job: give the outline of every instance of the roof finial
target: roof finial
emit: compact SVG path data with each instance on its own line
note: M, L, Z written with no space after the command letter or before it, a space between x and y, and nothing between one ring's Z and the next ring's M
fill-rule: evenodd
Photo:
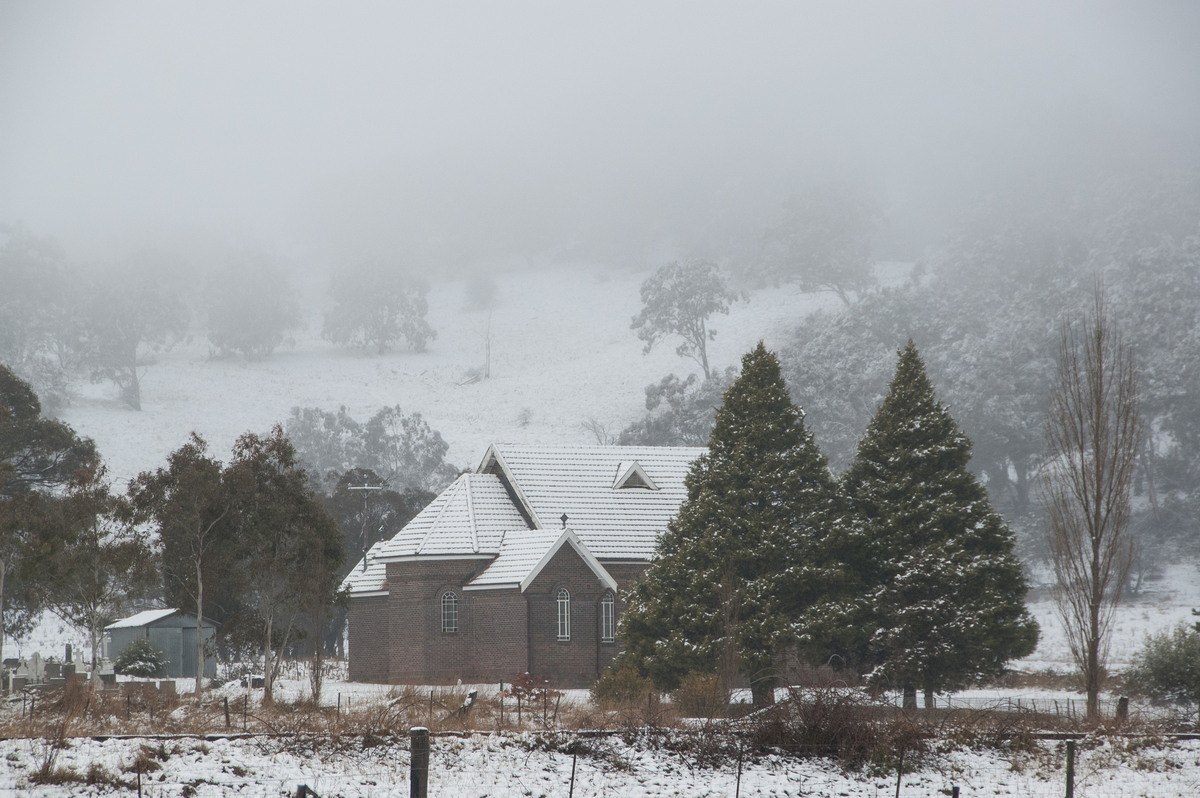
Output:
M561 517L562 526L565 530L567 524L568 516L566 513L563 513Z

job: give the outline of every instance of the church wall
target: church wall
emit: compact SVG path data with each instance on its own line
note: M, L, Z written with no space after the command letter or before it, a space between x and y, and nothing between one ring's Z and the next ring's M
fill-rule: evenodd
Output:
M349 678L353 681L385 683L389 682L390 630L387 595L378 597L352 598L348 613Z
M616 644L599 644L599 602L604 589L598 578L570 545L563 545L524 593L529 604L531 669L533 675L549 679L554 687L586 687L591 685L615 652ZM571 597L571 640L558 640L558 616L557 593L560 588L567 588Z

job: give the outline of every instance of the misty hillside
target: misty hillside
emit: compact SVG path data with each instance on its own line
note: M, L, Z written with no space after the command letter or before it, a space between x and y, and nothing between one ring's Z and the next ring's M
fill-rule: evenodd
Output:
M383 406L399 404L406 413L420 412L449 445L448 461L463 469L473 467L491 441L561 444L596 442L596 436L583 425L595 420L613 436L644 413L644 387L671 372L684 376L699 369L694 362L674 355L675 342L665 340L647 354L629 323L641 305L639 288L649 271L545 269L500 274L493 311L467 312L467 281L433 282L428 319L438 335L423 354L400 350L380 356L337 348L320 338L320 312L314 312L293 346L261 360L213 359L204 331L193 331L189 340L162 354L144 372L140 413L121 402L112 383L75 382L75 395L61 416L81 434L94 438L118 483L157 466L194 431L211 442L214 452L227 454L234 439L244 431L263 432L286 419L292 407L346 408L356 418L366 418ZM728 316L714 316L710 358L716 366L738 365L741 355L762 338L770 346L780 346L799 319L812 309L836 301L826 294L802 294L793 286L753 291L749 302L736 304ZM491 376L484 379L490 326Z

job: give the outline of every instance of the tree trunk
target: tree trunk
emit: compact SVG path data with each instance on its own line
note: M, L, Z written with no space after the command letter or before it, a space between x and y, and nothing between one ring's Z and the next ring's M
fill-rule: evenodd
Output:
M927 710L931 710L935 708L935 693L933 689L927 686L924 690L924 708Z
M776 703L774 693L777 680L773 677L764 677L752 680L751 685L751 690L753 706L757 708L762 708L774 705Z
M904 683L903 690L902 708L905 710L917 710L916 688L914 684L910 683Z
M269 615L265 627L264 650L263 697L261 704L265 707L273 705L273 666L272 627L272 623Z
M90 689L94 691L99 681L99 661L100 637L99 630L94 628L93 624L89 624L89 642L91 661L91 672L89 681Z
M3 663L3 645L6 629L4 619L5 597L5 586L7 567L8 569L7 561L0 559L0 663Z
M195 558L196 574L196 616L197 620L196 633L196 665L194 697L198 705L201 701L205 664L203 630L204 585L202 568L203 564L202 558L198 556Z

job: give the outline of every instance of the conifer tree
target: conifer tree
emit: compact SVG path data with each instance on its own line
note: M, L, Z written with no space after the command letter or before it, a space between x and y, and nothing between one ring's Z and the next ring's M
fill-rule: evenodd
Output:
M930 707L934 693L998 675L1008 660L1033 652L1039 629L1025 607L1027 585L1015 554L1013 535L991 506L984 488L967 469L972 444L935 395L915 345L910 341L900 353L897 369L886 395L859 444L856 457L842 479L853 508L862 516L875 555L859 560L873 622L862 628L865 646L877 661L869 676L875 685L903 688L906 706L915 707L916 688L921 688Z
M687 672L717 672L727 690L739 672L750 679L756 705L771 702L780 653L792 641L793 621L799 608L816 585L803 579L803 569L837 508L835 483L804 422L803 412L790 401L776 357L761 344L743 358L741 374L725 394L706 453L696 460L687 478L687 499L659 543L657 558L631 593L622 624L625 657L664 689L673 689Z

